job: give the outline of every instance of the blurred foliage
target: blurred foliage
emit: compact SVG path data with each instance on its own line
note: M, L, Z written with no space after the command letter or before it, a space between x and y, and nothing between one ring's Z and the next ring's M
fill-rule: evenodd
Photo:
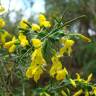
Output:
M69 20L73 18L81 15L85 15L86 17L77 21L78 22L74 22L70 25L72 26L68 26L67 29L73 31L74 33L74 31L85 34L87 36L89 36L88 30L90 29L96 33L95 31L96 29L96 8L95 3L96 5L96 0L68 0L45 0L45 2L46 6L45 6L47 17L51 19L52 16L56 19L57 16L59 20L60 19L59 17L63 15L64 15L63 20L65 23L68 19ZM18 35L17 34L18 30L16 30L16 26L23 16L22 12L23 10L18 11L18 12L14 10L13 10L11 11L10 11L6 14L5 14L0 17L3 17L6 22L5 30L6 29L10 33ZM81 64L82 68L86 60L85 59L84 61L85 57L83 58L83 56L84 56L82 51L87 49L86 48L84 45L83 47L84 43L81 47L80 50L82 50L79 52L78 53L79 48L76 53L77 54L78 54L78 58L77 56L72 59L76 58L76 59L75 63L76 61L77 66L79 66ZM15 12L17 16L16 21L15 23L11 22L9 16L12 12ZM95 63L95 59L91 59L94 58L94 57L87 59L91 62L92 60L92 62L94 61ZM31 5L30 6L31 8L33 4L32 2L34 1L27 2ZM29 19L30 22L33 21L33 17L31 16ZM92 54L96 55L96 53L92 50L91 54ZM89 45L94 47L95 45L95 43L91 45ZM83 63L79 63L81 60L82 62ZM26 8L28 7L25 4ZM90 49L91 50L89 46L88 49ZM82 58L84 59L82 61L82 59ZM91 66L90 64L92 63L88 64ZM87 72L86 69L85 71ZM77 61L78 60L80 61Z
M96 69L95 71L96 67L96 58L95 60L96 56L96 47L95 49L96 45L96 43L94 40L93 42L89 44L85 44L81 42L80 43L78 46L78 52L74 53L76 62L79 64L76 66L80 68L81 66L81 73L82 71L85 76L91 72L96 76ZM83 65L83 69L82 67Z
M93 38L96 38L96 5L95 7L96 3L96 0L46 0L46 10L48 15L51 16L55 17L56 16L61 16L61 14L64 14L64 19L65 21L70 19L71 17L71 19L77 16L84 15L85 15L85 18L82 19L77 22L72 23L71 26L68 26L68 30L69 30L84 34L87 36L91 37L93 39L94 39L92 43L92 44L85 45L87 44L80 42L80 46L79 44L76 45L74 49L76 50L74 54L75 54L73 59L73 64L72 62L73 67L72 70L76 70L81 71L82 74L86 74L90 73L91 70L94 74L96 77L96 71L95 73L96 67L96 47L95 49L96 43L95 44L96 40L96 39ZM91 35L89 34L89 30L91 30ZM91 36L93 31L95 35ZM77 45L79 48L77 49Z
M56 0L46 0L46 9L49 15L57 16L61 16L62 13L64 13L64 19L67 20L71 18L72 19L74 17L82 15L86 15L87 16L78 22L79 26L77 26L78 30L78 32L80 32L86 35L88 35L88 29L96 30L95 27L96 29L96 5L95 7L96 3L96 0L58 0L60 1ZM74 24L71 25L74 26ZM75 24L77 24L76 22Z
M46 39L44 42L43 48L45 48L42 51L44 58L48 63L52 63L51 60L52 55L55 53L54 49L58 50L60 48L58 40L60 38L65 34L63 33L71 32L72 34L76 32L77 33L81 33L86 35L87 36L91 37L92 41L91 43L85 43L81 41L77 42L79 43L76 42L76 46L74 46L74 49L72 57L68 57L68 61L64 58L68 56L61 58L63 63L67 62L69 65L65 65L69 68L71 74L72 73L79 72L86 77L89 73L93 73L94 77L96 77L96 31L95 33L96 29L96 0L45 0L46 6L45 5L46 11L46 15L52 22L53 25L54 23L54 28L52 28L50 29L42 28L42 30L44 29L45 30L46 29L46 32L45 31L38 33L38 37L36 34L37 33L31 34L30 34L29 30L25 31L24 34L25 35L30 39L36 36L39 38L40 39L44 37L46 37L46 33L50 32L50 30L53 30L54 33L54 29L55 27L56 29L56 35L55 33L50 37L49 38L51 39ZM4 78L0 78L0 83L2 87L0 87L0 96L4 96L4 92L9 92L5 94L7 95L5 96L22 96L20 95L26 96L25 94L26 92L27 96L31 96L33 94L32 93L37 95L35 96L37 96L41 91L43 96L51 96L46 93L50 91L51 92L52 96L59 96L58 93L59 95L58 90L60 93L60 89L58 87L56 91L55 89L56 87L60 85L59 84L58 82L50 82L52 81L47 82L45 82L49 80L49 76L45 78L45 80L40 80L40 82L36 84L35 84L33 80L29 79L29 80L24 77L24 74L26 69L29 65L31 61L30 59L31 57L32 51L33 53L34 48L31 48L31 46L27 46L26 48L23 48L19 46L17 47L16 48L16 55L12 54L11 55L4 49L0 49L0 76ZM9 16L13 11L8 13L1 16L6 22L6 24L5 28L9 33L14 34L15 34L17 38L20 29L21 32L22 30L24 31L21 27L21 29L17 26L19 22L22 18L23 17L22 10L18 11L20 12L15 12L17 15L16 21L15 23L11 22ZM79 20L75 22L68 23L66 24L66 22L71 20L76 17L80 16L84 14L84 18L79 18ZM64 24L68 26L65 26L67 27L61 30L58 30L58 27L59 27ZM89 28L92 31L94 31L95 35L93 36L90 35L88 31L89 31ZM29 24L34 21L33 16L31 16L28 21L29 21ZM67 84L70 82L65 80L65 81L62 82ZM32 7L33 3L28 1L31 5L29 6ZM86 85L85 83L85 85L81 84L85 89ZM49 85L44 88L43 86L47 84ZM72 63L70 67L70 65L68 62L70 61ZM90 89L90 83L87 87ZM66 88L65 90L68 94L68 90ZM62 22L60 22L60 21L62 17ZM26 32L29 32L29 34L26 34ZM40 88L37 88L37 86L40 86ZM73 40L77 39L76 40L78 39L77 37ZM8 41L12 39L10 38L9 38ZM73 35L71 38L73 39ZM0 47L4 47L2 46L0 46ZM3 55L1 54L2 52L3 54ZM72 58L72 60L69 59ZM40 85L43 84L45 84L44 85ZM33 90L30 89L33 88ZM52 91L49 90L51 90L52 87ZM31 44L30 40L29 41ZM69 87L70 83L68 86ZM13 93L10 92L12 91ZM48 95L43 95L46 94ZM54 21L53 19L54 17ZM1 45L1 41L0 43ZM27 61L26 59L27 57ZM4 77L3 75L4 73Z
M0 85L1 91L0 95L3 96L16 96L21 95L26 96L49 96L54 95L52 96L57 96L61 95L62 96L65 94L70 96L71 95L75 96L79 91L80 96L81 94L86 94L86 90L88 92L87 93L92 95L96 94L95 89L96 91L95 86L96 87L94 83L90 82L92 78L92 74L90 74L86 79L81 78L79 74L75 74L77 75L76 79L73 79L73 75L72 77L68 72L66 68L61 61L62 56L70 56L72 52L72 48L76 41L80 40L85 41L90 43L91 39L81 34L72 32L67 30L65 30L67 25L70 25L70 23L74 22L79 19L84 17L83 15L66 22L63 21L63 17L62 17L58 20L59 19L54 19L54 23L52 26L51 23L44 15L40 14L38 21L38 25L33 23L32 24L25 19L21 20L19 24L17 25L18 29L19 30L17 35L13 35L11 38L7 33L9 39L8 42L5 35L6 31L4 29L5 24L3 19L1 19L1 23L0 30L1 34L0 35L4 36L4 39L0 38L0 47L1 45L0 52L1 52L0 57ZM57 43L59 46L59 48L57 48Z

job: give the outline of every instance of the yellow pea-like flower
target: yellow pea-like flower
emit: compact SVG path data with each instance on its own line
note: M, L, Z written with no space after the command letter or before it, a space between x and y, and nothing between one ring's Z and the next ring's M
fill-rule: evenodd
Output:
M72 51L72 46L73 46L75 42L73 40L69 39L68 39L64 41L64 47L60 48L60 52L59 55L61 56L65 53L67 52L69 56L70 56L70 55Z
M64 69L57 71L56 79L59 80L63 80L66 76L67 74L68 76L68 73L65 67Z
M63 80L66 76L66 75L64 71L65 70L60 70L58 71L57 72L56 79L59 80Z
M42 43L40 39L32 39L32 43L35 48L36 48L40 47Z
M52 66L50 70L50 76L54 77L54 76L57 72L58 71L62 69L62 64L57 56L56 55L52 57Z
M46 21L46 17L42 14L40 14L39 17L39 22L41 22Z
M40 78L40 76L43 72L42 68L40 66L34 65L32 66L31 66L27 69L26 73L26 77L29 78L34 78L34 81L37 82Z
M28 78L32 78L32 69L33 68L29 67L26 72L26 77Z
M43 71L42 66L47 63L45 61L44 59L41 51L41 47L38 48L36 48L32 54L32 62L30 66L27 70L26 73L26 77L29 78L33 78L36 83L40 78L41 74L42 76Z
M24 29L27 29L28 28L28 25L26 24L28 22L26 19L22 19L19 24L20 27ZM25 23L26 22L26 23Z
M23 47L27 46L28 44L29 46L29 43L26 37L23 33L20 33L18 39L19 37L20 43L20 45Z
M67 39L64 44L66 47L67 48L72 47L74 43L74 41L69 39Z
M4 44L4 48L7 48L9 52L10 53L14 52L16 48L16 45L15 44L17 40L16 41L15 35L12 39L12 41L7 42Z
M43 72L42 68L39 66L36 71L34 75L34 81L37 82L40 78L40 77Z
M51 23L48 21L44 21L40 24L42 25L47 28L47 27L51 27Z
M5 8L1 5L0 6L0 15L4 14L6 12Z
M0 19L0 28L3 28L5 26L5 22L1 17Z
M6 42L7 37L11 37L11 35L6 31L5 31L1 33L0 36L1 42L4 43Z
M37 24L32 24L32 30L35 31L39 31L40 30L40 26Z
M8 41L10 42L6 42L4 45L4 48L8 48L15 43L13 42L15 41Z
M11 53L15 51L16 47L16 45L14 44L8 49L9 51L9 53Z
M29 78L33 78L36 83L40 78L40 77L43 72L43 71L40 65L35 65L37 64L33 65L32 65L27 69L26 73L26 77Z
M36 49L35 49L32 55L31 61L32 59L32 65L37 64L45 64L46 63L44 59L41 51L41 47Z
M46 19L44 15L40 14L39 16L39 20L40 26L43 26L47 28L47 27L51 27L51 23L48 21Z
M6 42L4 45L5 48L8 48L16 42L16 40L15 35L12 39L12 41Z

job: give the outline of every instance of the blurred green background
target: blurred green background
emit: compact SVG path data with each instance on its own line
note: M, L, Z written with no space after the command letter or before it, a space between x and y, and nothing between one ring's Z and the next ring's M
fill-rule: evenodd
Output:
M87 75L91 72L96 76L96 0L0 0L0 4L6 8L6 13L2 15L0 15L0 17L2 17L5 19L6 23L5 29L9 32L13 34L17 34L16 33L15 29L17 28L16 26L22 18L26 18L27 19L31 22L35 21L36 23L37 18L39 14L39 13L43 13L51 20L56 17L59 19L62 16L64 16L64 22L65 22L72 19L82 15L86 15L86 17L79 20L75 22L73 22L69 27L68 25L68 30L73 32L77 32L85 35L86 36L90 37L92 40L92 42L91 43L87 43L80 41L78 43L77 42L75 47L74 45L74 50L72 55L71 57L63 58L65 62L65 60L66 58L66 64L68 68L72 73L79 72L84 75L86 76Z

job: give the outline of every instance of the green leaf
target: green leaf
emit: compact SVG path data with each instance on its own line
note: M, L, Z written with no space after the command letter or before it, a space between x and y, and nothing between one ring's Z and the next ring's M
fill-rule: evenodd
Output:
M55 53L55 49L53 47L51 42L49 41L51 40L46 39L43 44L42 50L43 56L47 63L51 63L51 58Z
M41 38L45 37L46 36L46 32L45 31L41 31L43 32L38 33L38 37Z
M54 33L50 36L51 40L58 40L65 35L63 31L58 31Z

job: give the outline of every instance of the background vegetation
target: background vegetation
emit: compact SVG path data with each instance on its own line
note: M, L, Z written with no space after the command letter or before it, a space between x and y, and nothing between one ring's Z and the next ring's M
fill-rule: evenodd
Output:
M93 76L96 80L96 0L39 0L41 2L44 2L44 6L43 4L44 9L43 13L45 14L52 23L54 23L53 19L57 20L58 21L63 15L63 22L65 22L67 21L78 17L84 15L84 17L78 20L73 22L68 26L67 25L66 30L75 33L79 33L84 35L92 39L92 42L89 44L80 40L79 42L76 42L75 47L74 45L72 56L66 56L62 58L62 62L64 62L64 64L73 76L74 78L74 73L78 72L85 77L87 77L89 73L93 73ZM22 74L22 72L16 70L20 69L20 67L23 71L23 67L21 67L22 64L24 67L28 67L28 65L23 65L25 64L30 62L30 59L29 62L24 61L24 58L28 57L31 54L26 54L26 56L25 56L19 60L18 56L16 57L13 55L9 57L3 57L2 54L6 51L0 49L0 69L1 71L3 67L2 63L4 63L7 69L7 71L3 70L5 71L0 75L5 74L4 78L2 79L9 80L7 83L8 84L7 88L9 92L11 88L11 85L14 85L14 88L17 88L17 89L15 89L14 93L15 95L15 91L17 95L14 96L20 96L19 93L24 91L21 91L24 85L25 86L26 86L24 90L26 90L28 87L29 89L34 86L36 87L37 86L36 84L35 86L33 81L29 80L29 81L24 78L24 81L22 81L22 78L20 74ZM1 15L0 16L1 17L6 21L6 25L4 29L6 29L9 33L17 35L18 30L17 26L21 19L24 18L25 10L30 9L31 11L30 10L31 15L27 18L29 22L33 22L33 21L37 22L37 19L39 13L43 11L41 9L41 11L36 13L32 11L32 9L35 3L35 0L20 0L24 3L24 8L20 8L20 10L11 9L11 2L15 0L8 0L9 2L7 5L8 6L7 10L8 9L5 14ZM23 59L23 62L20 62L19 67L18 69L17 66L19 65L12 65L15 58L20 61L22 59ZM16 21L10 19L13 18L12 13L16 14ZM3 91L0 89L0 96L4 96L2 95L1 95ZM32 90L28 90L27 94L30 94ZM16 66L17 69L16 69L12 66ZM24 82L23 85L19 82ZM0 4L3 5L2 0ZM33 85L30 85L30 83L31 82ZM23 49L19 51L22 52ZM41 80L40 82L42 83L43 81ZM25 81L29 82L29 83L25 84L27 83ZM58 47L60 46L56 46L56 48ZM18 86L19 86L19 90L18 90ZM6 2L7 0L6 0L4 1ZM8 62L5 61L8 60ZM38 88L37 91L39 91ZM9 71L12 70L14 71ZM36 0L37 2L38 0ZM36 15L37 17L35 17ZM17 62L16 60L15 62ZM19 75L17 75L18 73ZM1 81L0 83L2 83ZM30 95L26 95L28 96ZM18 3L18 0L17 1Z

